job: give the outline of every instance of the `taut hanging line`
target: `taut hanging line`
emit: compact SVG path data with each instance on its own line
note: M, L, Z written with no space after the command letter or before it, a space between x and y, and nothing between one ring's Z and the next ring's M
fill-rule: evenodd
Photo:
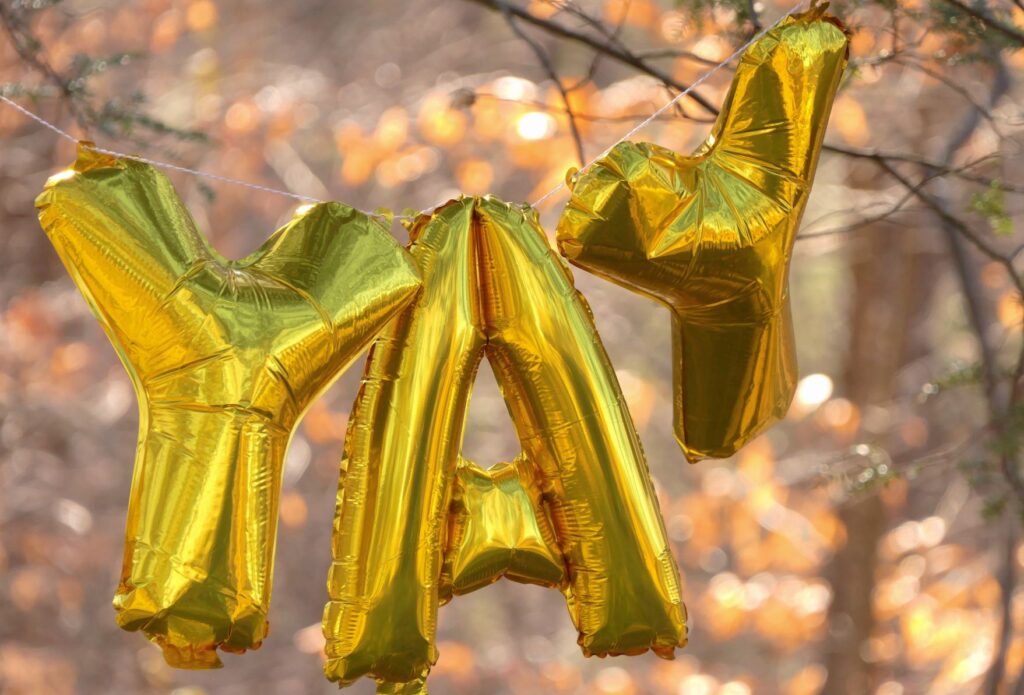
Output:
M171 163L155 160L140 156L119 152L89 143L88 148L97 152L114 156L131 159L149 164L158 167L190 174L269 193L290 197L308 203L323 202L318 199L253 183L222 176L217 174L187 168ZM25 108L4 95L0 94L0 100L62 137L80 145L82 141L57 126Z
M636 134L739 56L755 42L795 12L804 3L800 0L774 22L757 33L730 55L704 73L695 81L631 129L611 145L580 168L580 172L587 170L619 144ZM185 173L225 183L292 198L305 203L320 203L320 199L204 171L192 169L171 163L109 149L90 143L88 147L97 152L117 157L131 159L164 169ZM29 118L69 141L81 144L79 139L0 93L0 100ZM537 208L566 187L566 182L561 182L530 205ZM378 211L358 210L365 214L377 217L384 216ZM414 216L398 215L392 219L414 219ZM419 215L432 212L433 207L421 211Z

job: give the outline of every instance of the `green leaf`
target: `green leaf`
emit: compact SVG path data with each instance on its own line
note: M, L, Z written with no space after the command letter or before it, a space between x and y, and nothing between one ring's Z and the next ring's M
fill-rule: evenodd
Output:
M1013 232L1013 225L1012 220L1005 207L1005 197L1004 190L999 181L993 181L987 189L973 194L969 206L970 210L983 216L988 220L994 233L1001 236L1010 236Z

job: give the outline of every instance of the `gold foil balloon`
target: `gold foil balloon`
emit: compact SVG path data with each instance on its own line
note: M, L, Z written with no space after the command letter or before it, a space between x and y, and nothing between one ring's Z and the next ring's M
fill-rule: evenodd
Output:
M561 252L575 265L664 303L672 311L675 373L675 433L688 459L729 456L787 412L794 392L797 372L788 293L788 269L795 235L808 198L832 103L847 61L847 37L840 23L819 8L787 19L749 47L741 59L723 109L707 141L690 157L650 144L621 143L578 179L556 232Z
M447 575L468 576L455 571L463 562L481 567L480 576L467 578L465 587L483 584L505 571L508 545L527 541L543 556L548 519L565 569L564 589L585 655L637 654L651 648L666 658L686 642L685 610L681 602L678 575L639 440L585 301L573 287L570 270L551 248L533 210L486 197L455 200L413 224L411 250L425 281L417 303L406 308L372 347L347 434L328 588L330 599L324 613L328 678L347 684L364 675L377 679L384 693L425 676L436 659L435 631L449 525L464 529L452 535L457 548L449 560ZM458 465L472 382L485 355L494 371L525 453L512 468L482 473ZM543 562L519 572L547 584L553 577ZM451 515L450 507L457 480L462 487L458 501L474 519ZM507 497L486 502L487 494Z
M101 155L84 146L73 168L54 176L37 200L42 226L112 342L134 383L140 406L140 433L129 507L123 570L115 601L118 623L127 630L140 630L161 646L170 665L191 668L218 667L217 647L236 652L258 647L266 634L282 468L290 436L308 405L342 372L392 316L413 298L420 284L414 264L381 224L348 206L329 202L309 207L272 236L256 253L238 262L222 259L198 232L167 178L145 163Z

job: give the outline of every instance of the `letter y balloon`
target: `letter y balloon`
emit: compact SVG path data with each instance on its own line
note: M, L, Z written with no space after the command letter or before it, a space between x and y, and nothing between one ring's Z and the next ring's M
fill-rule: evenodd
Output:
M419 290L420 279L411 259L380 223L347 206L325 202L301 211L250 257L236 262L220 258L199 233L168 179L145 163L99 154L85 144L73 168L53 176L36 202L43 228L116 349L135 386L140 408L140 432L129 506L122 577L114 602L121 628L142 631L162 648L169 664L186 669L220 666L216 648L237 652L258 647L266 634L282 468L289 440L303 412Z
M709 138L691 157L651 144L622 142L578 178L557 230L560 251L576 266L665 304L672 311L674 354L674 421L677 440L689 460L728 457L785 414L794 394L797 372L788 286L788 273L794 239L808 198L831 107L847 61L848 38L840 21L824 13L827 4L785 20L750 46L741 59L724 106Z

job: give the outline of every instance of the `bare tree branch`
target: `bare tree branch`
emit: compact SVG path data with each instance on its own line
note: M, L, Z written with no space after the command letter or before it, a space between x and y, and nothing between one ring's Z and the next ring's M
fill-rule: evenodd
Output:
M679 49L664 48L641 51L634 51L634 55L645 60L650 60L668 58L685 59L710 67L718 66L718 62L711 59L705 58L691 51Z
M466 90L470 95L468 99L460 98L456 100L460 105L473 102L478 99L483 99L527 106L540 110L552 113L564 114L569 113L564 109L538 100L522 99L512 99L485 92L473 92ZM606 116L576 111L572 111L576 121L615 123L635 123L648 117L648 113L629 114L614 116ZM706 124L713 123L714 119L705 119L686 116L687 120ZM672 121L679 117L672 115L661 115L655 119L661 121Z
M880 159L890 162L896 162L912 164L958 178L987 186L998 184L1004 191L1024 194L1024 187L1000 181L994 178L971 174L968 170L993 160L997 155L993 153L978 158L964 165L957 167L928 159L917 155L904 153L886 153L834 144L824 144L823 150L853 158L865 159L874 161Z

